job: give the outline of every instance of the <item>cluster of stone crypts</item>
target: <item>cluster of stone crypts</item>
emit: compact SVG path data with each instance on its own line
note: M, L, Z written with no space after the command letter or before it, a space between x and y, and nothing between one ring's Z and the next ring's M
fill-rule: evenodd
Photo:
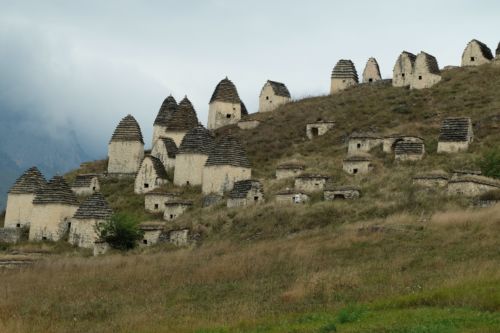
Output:
M397 60L393 70L393 79L392 84L396 87L409 87L412 89L419 89L430 88L441 80L441 75L438 63L435 57L423 51L416 56L408 51L403 51Z
M420 186L430 188L446 188L447 193L450 195L461 195L469 197L476 197L491 191L496 191L500 190L500 181L492 178L481 176L481 171L467 170L455 170L450 177L450 175L443 171L437 171L419 174L413 177L413 183Z
M171 225L167 225L161 221L151 221L149 222L144 222L139 225L140 230L143 232L143 239L138 243L142 246L150 246L154 245L158 243L171 243L177 246L182 246L188 244L189 240L189 228L183 226Z

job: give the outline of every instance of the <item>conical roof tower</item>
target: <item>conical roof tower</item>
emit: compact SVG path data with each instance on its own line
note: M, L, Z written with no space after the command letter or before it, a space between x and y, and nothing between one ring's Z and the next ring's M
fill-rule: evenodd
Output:
M130 115L128 115L120 121L113 134L110 142L129 141L135 141L139 142L144 143L142 133L139 125L135 118Z
M78 205L78 202L76 196L62 176L54 176L46 185L37 190L35 198L33 201L33 204L59 204L74 205Z
M251 166L249 161L245 150L238 139L230 135L227 135L222 138L216 145L214 149L206 161L205 166L228 165L238 167L250 168Z
M154 122L154 125L163 126L167 126L169 118L177 111L178 107L178 105L175 99L172 95L169 95L163 102L161 106Z
M211 133L206 128L201 125L198 125L194 128L193 128L185 135L179 148L179 154L191 153L192 154L200 154L209 155L213 150L215 145L215 141Z
M181 101L178 106L177 111L173 112L169 118L166 124L167 130L176 131L187 131L197 126L198 124L198 120L195 109L192 104L186 96Z
M102 194L97 191L83 202L75 213L74 218L79 219L87 219L106 220L112 217L113 212Z
M9 191L9 194L33 194L47 183L44 177L37 167L31 167L22 174L16 181Z

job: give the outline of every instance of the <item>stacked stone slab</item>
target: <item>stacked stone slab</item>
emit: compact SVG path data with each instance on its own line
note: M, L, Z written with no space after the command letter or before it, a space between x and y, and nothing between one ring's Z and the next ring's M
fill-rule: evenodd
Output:
M367 63L363 72L363 83L370 83L374 82L379 81L383 78L381 78L380 69L378 63L376 59L372 57L368 59Z
M263 87L260 94L259 99L259 112L269 112L275 110L279 106L289 102L291 98L290 92L284 83L268 80Z
M141 194L146 193L155 189L167 183L167 174L165 169L162 163L158 158L149 155L144 158L141 164L140 168L135 179L134 192L137 194Z
M159 110L154 122L153 129L153 135L152 146L154 146L156 141L160 138L167 136L167 129L170 117L177 111L178 105L174 97L170 94L163 102Z
M176 157L174 177L174 184L179 186L192 185L202 185L203 169L206 162L215 145L215 141L211 133L201 125L198 126L190 130L183 139Z
M470 144L473 140L473 132L471 119L467 117L457 117L453 118L448 118L444 119L441 125L439 140L437 150L438 153L446 152L447 153L453 153L467 150Z
M263 185L257 180L244 180L235 182L233 189L229 193L227 203L228 208L248 206L258 204L264 201Z
M8 193L6 211L4 226L6 228L25 227L29 227L32 218L33 208L33 201L37 191L45 185L46 181L42 174L36 167L32 167L24 172L16 181L9 191Z
M382 145L382 138L378 135L373 133L363 132L356 132L349 135L348 148L348 155L355 155L361 153L367 153L376 147Z
M75 180L71 187L72 191L78 196L87 196L99 191L100 189L100 185L98 175L94 174L80 174L82 175L77 175Z
M161 161L167 171L175 167L175 161L176 155L178 151L178 148L173 139L166 137L160 137L154 144L151 153L151 155L157 158Z
M391 135L385 136L383 139L383 152L388 153L393 153L396 143L400 141L413 142L418 142L423 143L424 141L421 137L410 135L397 134L393 134Z
M70 225L70 220L73 216L78 208L78 202L76 196L63 178L59 176L55 176L44 186L37 190L36 195L33 201L34 206L32 216L29 235L29 240L47 240L58 241L65 235Z
M425 145L421 142L414 142L402 140L396 142L394 150L395 154L395 160L402 161L413 161L420 160L423 158L425 151Z
M337 63L332 72L331 77L331 88L330 90L331 94L334 94L344 90L350 87L357 85L359 81L357 72L354 65L351 60L340 59Z
M416 56L408 51L403 51L398 58L395 65L393 69L393 76L392 85L395 87L406 87L411 85L412 80L412 76L415 60L416 62Z
M488 63L493 59L493 55L491 51L487 45L473 38L467 45L462 55L462 59L461 66L477 66L482 65Z
M209 102L208 129L213 130L224 126L238 123L243 115L247 115L248 113L238 94L236 87L233 82L226 78L220 81L216 87Z
M422 89L429 88L441 81L441 75L438 63L435 57L429 54L422 51L422 52L418 54L415 61L414 66L410 88L413 89Z
M113 213L112 209L109 206L102 194L97 191L84 201L79 207L72 219L68 239L69 243L79 247L88 248L93 248L95 243L99 238L97 227L110 219Z
M236 181L251 179L251 166L245 150L238 139L230 135L226 135L218 142L206 161L203 171L203 177L202 192L205 194L211 193L222 194L232 189Z
M135 175L139 168L144 156L144 143L142 133L138 123L133 116L128 115L122 119L115 130L108 146L108 174L129 175Z
M187 132L194 128L196 128L199 124L195 109L190 101L187 97L184 97L179 104L177 110L169 117L165 127L164 134L163 132L162 137L166 137L170 138L174 141L177 146L179 146Z

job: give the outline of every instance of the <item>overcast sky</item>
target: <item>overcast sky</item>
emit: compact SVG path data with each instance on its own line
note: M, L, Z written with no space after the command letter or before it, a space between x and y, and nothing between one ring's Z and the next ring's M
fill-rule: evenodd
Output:
M262 0L240 1L221 0L163 1L102 0L14 1L0 0L0 99L9 101L11 112L34 112L48 121L42 125L53 131L61 125L74 126L83 147L93 154L105 155L108 140L119 120L129 112L139 120L147 144L151 141L152 124L161 102L170 93L179 101L186 94L193 103L202 122L206 124L209 99L217 83L226 76L233 81L251 113L257 110L259 91L267 79L281 81L287 84L294 98L328 93L331 69L340 58L352 59L360 75L367 59L372 56L377 58L384 77L390 78L395 60L403 49L417 54L421 49L436 56L441 67L459 64L462 51L469 40L476 38L486 43L494 50L500 39L500 1L496 0L400 0L362 1L312 0L308 1Z

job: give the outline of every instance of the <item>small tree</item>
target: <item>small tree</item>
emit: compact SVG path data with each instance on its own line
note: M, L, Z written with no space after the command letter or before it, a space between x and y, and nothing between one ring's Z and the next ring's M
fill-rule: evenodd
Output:
M111 247L122 250L128 250L133 248L136 246L136 242L142 238L143 234L137 227L138 223L136 219L126 214L120 213L113 215L109 220L104 223L98 225L97 228L98 233L102 239L106 241Z
M486 153L480 161L479 165L480 165L482 173L486 176L500 179L500 148L497 147L492 149Z

